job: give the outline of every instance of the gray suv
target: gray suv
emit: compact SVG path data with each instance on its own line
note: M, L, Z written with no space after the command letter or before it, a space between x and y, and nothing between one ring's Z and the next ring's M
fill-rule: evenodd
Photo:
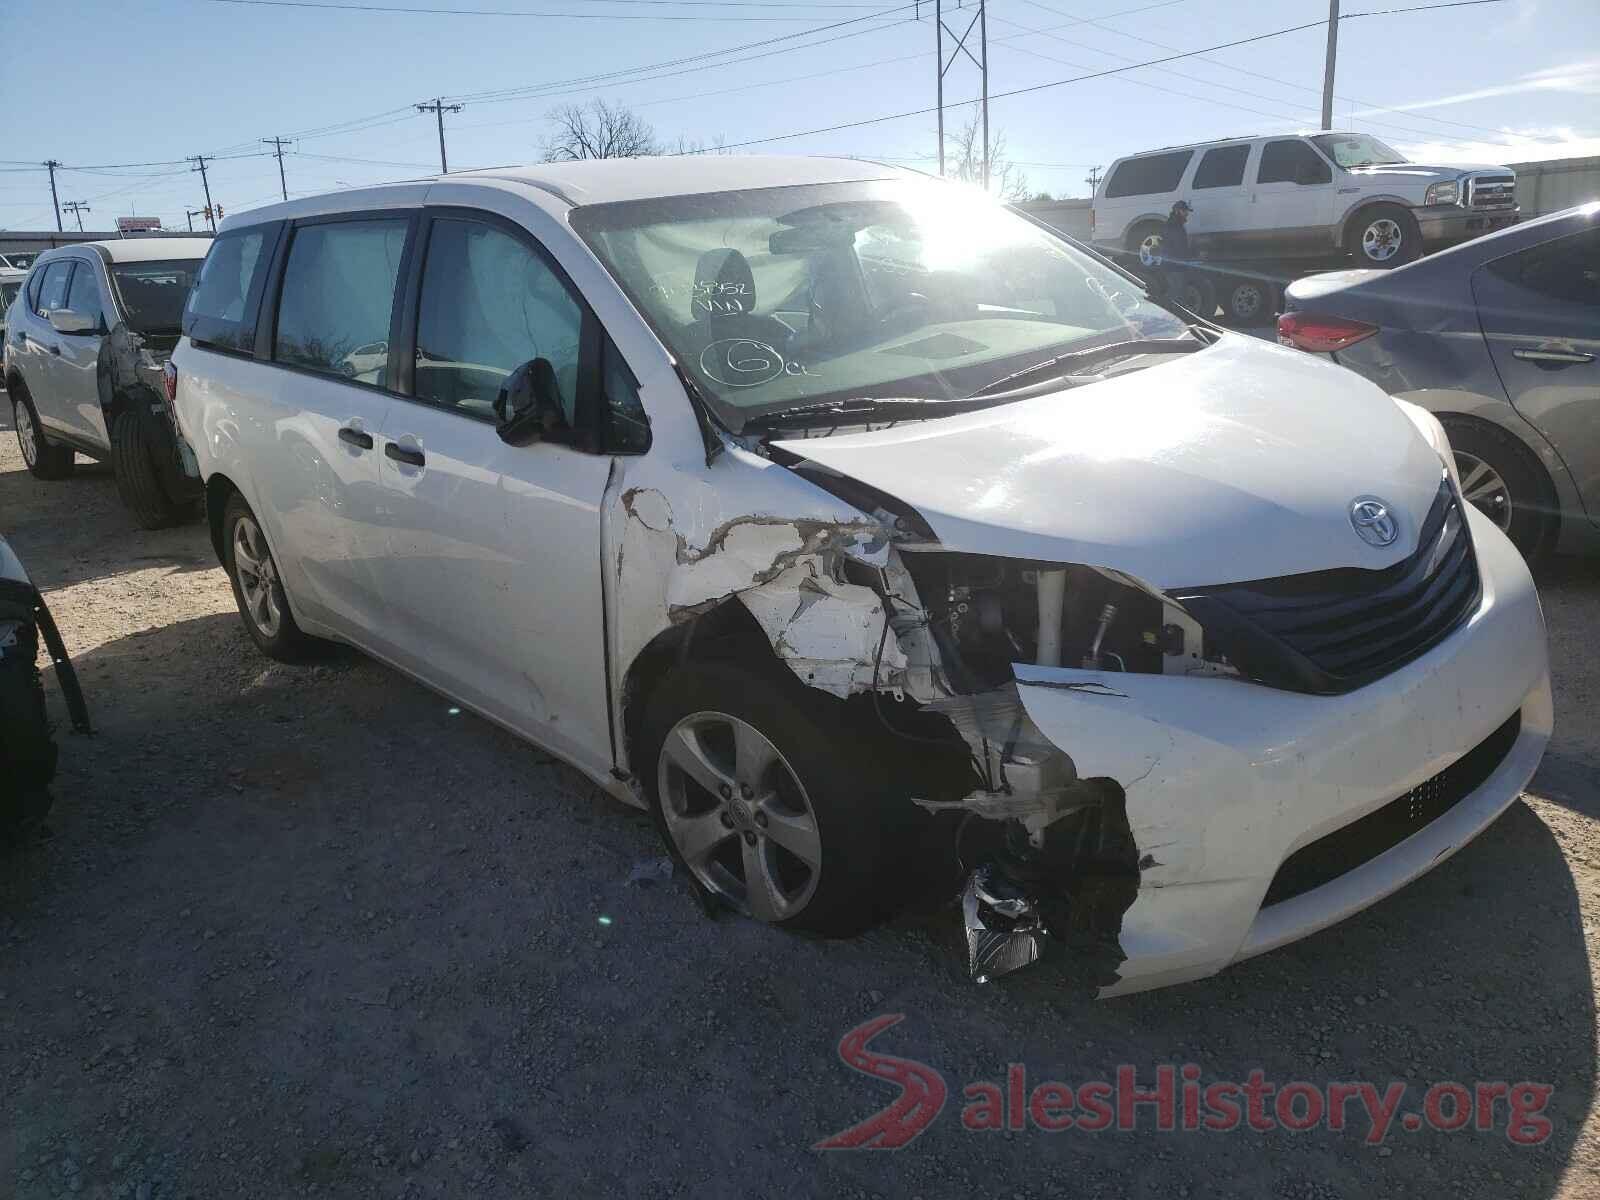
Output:
M76 452L111 462L121 498L140 524L150 529L172 523L190 512L200 493L197 468L172 423L162 372L180 333L181 316L192 282L210 244L209 239L148 238L77 244L40 254L5 316L4 376L24 461L35 478L62 479L74 470Z

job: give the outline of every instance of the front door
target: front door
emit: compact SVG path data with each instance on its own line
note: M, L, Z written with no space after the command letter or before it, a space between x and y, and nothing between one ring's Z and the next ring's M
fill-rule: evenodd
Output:
M1335 190L1331 165L1303 138L1288 138L1266 141L1260 152L1250 193L1249 233L1245 242L1250 252L1258 254L1306 254L1333 251L1329 230L1334 220Z
M1473 275L1472 285L1481 324L1496 368L1515 408L1549 440L1567 465L1590 519L1600 521L1600 368L1600 227L1553 240L1481 266Z
M44 266L33 310L25 319L22 341L20 366L41 425L47 431L73 435L76 430L62 385L63 372L60 366L63 338L49 323L48 315L52 310L65 308L73 261L63 257Z
M96 264L86 259L78 259L75 264L68 289L66 309L95 321L91 331L59 335L60 351L56 377L63 414L78 439L101 448L109 448L108 433L100 400L99 373L101 349L108 326L104 291Z
M440 215L430 221L419 289L413 399L397 400L383 439L381 468L388 497L388 546L379 582L395 614L401 666L577 762L602 768L609 764L605 666L600 508L610 469L609 457L549 441L512 447L498 437L493 406L505 377L519 365L541 357L551 362L567 423L580 421L576 400L587 312L566 280L524 232L486 219Z

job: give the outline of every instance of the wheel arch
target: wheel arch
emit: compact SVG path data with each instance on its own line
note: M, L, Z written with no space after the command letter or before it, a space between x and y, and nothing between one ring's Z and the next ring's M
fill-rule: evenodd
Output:
M226 561L223 526L224 512L229 498L236 493L243 494L237 485L222 472L212 473L205 483L204 502L205 516L210 540L219 562L226 567Z
M1409 211L1415 207L1413 203L1405 197L1389 194L1363 197L1347 208L1337 227L1339 231L1338 244L1342 247L1347 247L1353 232L1366 210L1382 205L1398 206Z

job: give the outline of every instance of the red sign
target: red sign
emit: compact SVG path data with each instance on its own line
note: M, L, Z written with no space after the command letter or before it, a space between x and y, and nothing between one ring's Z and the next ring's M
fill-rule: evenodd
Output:
M160 217L118 217L115 222L119 233L127 233L160 231L162 227Z

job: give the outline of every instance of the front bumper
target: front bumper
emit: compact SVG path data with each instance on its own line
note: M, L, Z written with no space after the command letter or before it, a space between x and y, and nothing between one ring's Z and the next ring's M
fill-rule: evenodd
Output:
M1519 219L1519 208L1483 210L1474 210L1455 204L1414 207L1412 211L1417 220L1424 244L1432 248L1439 248L1463 242L1480 235L1516 224Z
M1108 777L1121 784L1140 861L1139 891L1122 919L1120 980L1101 994L1120 994L1199 978L1333 924L1393 892L1467 843L1517 798L1539 763L1552 728L1552 710L1544 624L1533 582L1520 555L1488 520L1468 510L1484 589L1479 608L1452 636L1398 671L1346 695L1314 697L1232 680L1016 666L1020 698L1035 726L1075 761L1079 778ZM1295 851L1403 796L1476 746L1520 710L1522 724L1514 742L1487 779L1429 825L1324 885L1264 908L1263 901L1279 866Z

